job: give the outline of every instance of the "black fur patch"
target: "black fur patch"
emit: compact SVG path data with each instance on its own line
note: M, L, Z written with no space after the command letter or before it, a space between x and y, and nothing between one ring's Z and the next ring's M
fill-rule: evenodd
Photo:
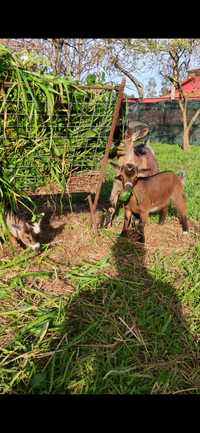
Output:
M147 153L147 151L145 143L142 143L134 147L134 152L137 156L139 155L143 155Z

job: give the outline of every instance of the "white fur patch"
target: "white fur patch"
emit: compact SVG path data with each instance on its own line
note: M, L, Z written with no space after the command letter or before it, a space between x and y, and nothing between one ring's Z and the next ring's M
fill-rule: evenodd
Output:
M32 227L35 234L39 234L41 231L41 226L40 228L42 218L43 218L45 214L43 211L41 214L41 219L39 221L32 224Z
M183 235L189 235L189 232L187 231L183 231Z
M32 245L31 246L32 250L35 251L39 249L40 247L40 243L38 242Z
M158 209L158 207L153 207L155 208L150 209L150 212L156 212Z
M40 228L40 222L35 222L33 225L33 230L35 234L36 234L40 233L41 229Z

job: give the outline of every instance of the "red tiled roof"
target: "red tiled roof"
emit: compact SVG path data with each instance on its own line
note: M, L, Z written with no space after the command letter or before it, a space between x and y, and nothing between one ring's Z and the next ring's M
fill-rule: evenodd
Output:
M189 99L200 100L200 75L195 75L191 76L187 76L189 77L183 81L181 85L183 90L187 95ZM167 95L158 97L150 98L144 98L141 100L138 98L128 98L129 103L130 102L144 102L142 103L159 102L165 100L171 100L171 93L170 91ZM179 94L177 90L175 92L175 100L179 99Z
M169 96L161 96L163 97L147 98L143 98L142 100L138 98L128 98L128 102L134 102L147 103L151 103L165 101L171 101L171 97ZM197 96L193 97L188 98L191 100L200 100L200 96ZM177 100L180 98L176 97L175 96L175 100Z

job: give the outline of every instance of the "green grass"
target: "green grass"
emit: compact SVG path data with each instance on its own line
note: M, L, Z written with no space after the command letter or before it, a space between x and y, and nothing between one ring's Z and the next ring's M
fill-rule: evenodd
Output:
M159 161L161 170L173 170L178 174L182 171L186 171L185 187L185 191L187 195L188 201L188 212L191 217L195 219L200 219L200 208L199 204L200 198L200 173L199 169L200 153L200 146L192 146L188 152L183 152L181 148L177 145L161 144L157 143L152 146Z
M166 257L159 252L154 254L151 267L145 265L145 251L135 249L129 240L121 238L107 230L102 230L102 236L112 239L112 246L109 254L97 262L83 263L78 266L59 266L51 263L48 248L39 256L34 256L33 252L23 251L8 261L0 260L0 393L23 393L114 394L138 394L199 393L200 389L199 345L200 329L200 244L198 240L189 252ZM194 147L187 154L175 145L155 144L153 147L160 163L161 169L183 170L187 172L186 185L189 213L192 218L199 219L198 186L199 173L200 149ZM39 281L47 282L58 277L65 279L76 290L70 295L62 295L43 290ZM104 198L108 197L113 177L113 170L109 166L103 194ZM46 268L45 272L37 273L27 271L29 263Z

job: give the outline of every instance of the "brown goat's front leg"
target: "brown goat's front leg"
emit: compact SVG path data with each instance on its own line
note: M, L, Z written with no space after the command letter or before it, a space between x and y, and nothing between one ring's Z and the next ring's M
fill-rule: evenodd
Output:
M168 208L168 206L164 207L159 213L159 224L162 224L160 225L164 224L164 223L166 219Z
M121 236L126 236L128 232L128 230L131 220L132 215L132 211L128 210L130 209L125 208L125 212L124 223L123 228L121 234Z
M110 201L111 207L108 209L107 214L105 218L104 225L106 228L111 227L112 227L112 223L114 218L118 211L117 203L118 201L118 197L120 193L123 189L122 183L120 180L116 179L115 178L112 189L110 197Z
M112 227L112 223L114 216L116 212L116 209L112 207L110 207L107 211L105 216L104 223L103 223L105 228L108 228Z

